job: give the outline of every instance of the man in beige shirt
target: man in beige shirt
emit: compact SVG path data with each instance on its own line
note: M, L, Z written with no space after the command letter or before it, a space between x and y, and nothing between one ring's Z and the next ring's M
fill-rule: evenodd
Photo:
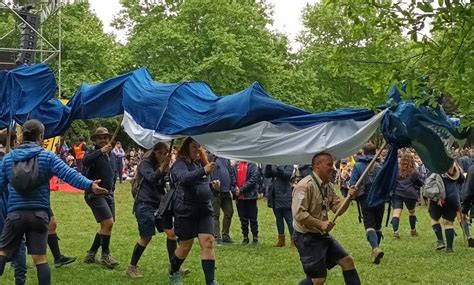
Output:
M299 285L314 284L324 284L327 276L327 270L339 264L343 271L345 283L353 285L360 284L360 280L354 264L354 260L345 250L329 233L334 225L328 218L328 210L335 212L344 203L335 193L333 184L330 181L331 175L334 170L334 162L331 155L323 152L314 155L312 162L313 172L298 183L293 192L292 206L294 233L293 239L298 250L305 274L307 275L307 279L303 280ZM348 193L352 200L357 196L357 189L351 188ZM348 207L349 203L342 208L341 214L345 212Z

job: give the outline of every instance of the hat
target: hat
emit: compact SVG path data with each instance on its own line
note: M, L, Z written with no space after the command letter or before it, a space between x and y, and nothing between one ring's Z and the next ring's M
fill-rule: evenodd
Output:
M459 179L460 175L460 170L458 165L456 164L458 163L454 163L451 167L446 173L446 176L452 180L456 180Z
M97 136L103 135L107 135L109 138L109 140L112 136L108 131L108 129L104 127L98 127L95 132L91 137L92 140L95 140Z

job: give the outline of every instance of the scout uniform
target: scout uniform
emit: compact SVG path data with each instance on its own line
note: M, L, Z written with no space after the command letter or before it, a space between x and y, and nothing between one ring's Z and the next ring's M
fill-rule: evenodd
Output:
M335 194L334 187L332 183L323 184L320 178L313 172L298 183L293 192L292 206L294 233L293 239L298 250L304 271L308 278L326 278L327 274L327 270L335 266L339 260L349 255L339 243L330 235L309 224L306 219L310 216L321 221L328 221L328 210L336 212L343 201Z

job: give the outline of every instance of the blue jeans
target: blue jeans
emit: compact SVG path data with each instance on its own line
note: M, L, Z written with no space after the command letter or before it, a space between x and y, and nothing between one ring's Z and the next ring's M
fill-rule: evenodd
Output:
M293 235L292 216L292 212L291 208L279 208L277 209L273 208L273 211L276 218L276 221L278 233L280 235L284 234L284 222L285 220L290 234L291 235Z
M25 240L23 239L19 247L13 254L11 257L11 264L14 269L15 283L15 285L20 285L25 284L26 280L27 267L26 262L26 251Z

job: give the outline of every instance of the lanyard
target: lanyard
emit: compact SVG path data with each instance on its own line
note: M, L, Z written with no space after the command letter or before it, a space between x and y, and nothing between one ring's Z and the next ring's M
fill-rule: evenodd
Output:
M315 182L320 193L323 199L323 201L325 201L327 197L327 192L325 193L323 193L322 188L322 186L320 185L318 180L317 177L316 178L312 172L311 174L312 178L314 182Z

